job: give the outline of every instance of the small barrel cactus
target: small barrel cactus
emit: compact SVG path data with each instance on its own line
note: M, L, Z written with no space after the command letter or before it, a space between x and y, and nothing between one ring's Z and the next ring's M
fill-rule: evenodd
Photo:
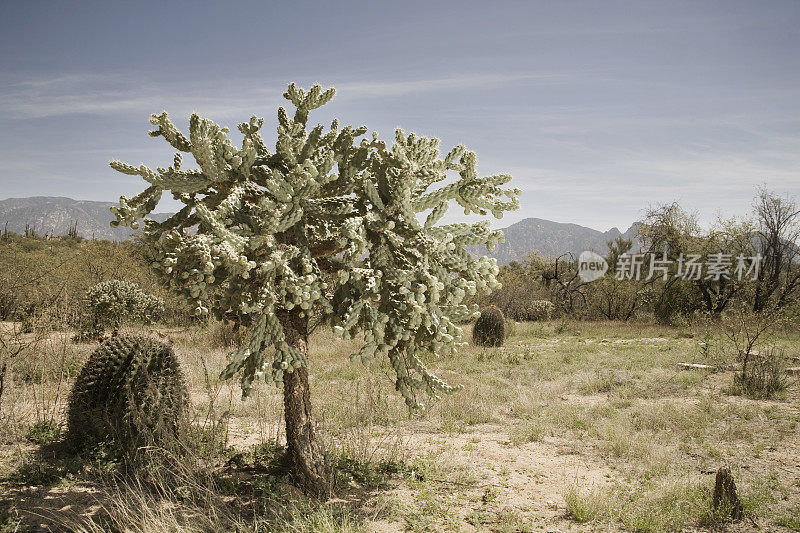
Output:
M134 454L139 447L148 445L171 446L186 428L188 409L188 392L184 376L174 352L170 346L145 336L122 335L113 337L99 346L90 356L78 376L71 392L68 404L68 437L76 449L94 443L107 442L126 455Z
M473 333L473 343L480 346L502 346L505 339L505 318L501 310L495 307L489 307L482 311L474 326Z

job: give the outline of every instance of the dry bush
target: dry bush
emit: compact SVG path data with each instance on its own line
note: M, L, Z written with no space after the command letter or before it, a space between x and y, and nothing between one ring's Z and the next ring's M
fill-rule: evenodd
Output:
M776 345L777 335L787 324L787 319L780 309L774 308L755 313L741 307L732 310L724 316L723 325L725 334L733 348L737 367L732 390L756 399L769 399L784 391L788 385L785 375L786 361L784 351Z

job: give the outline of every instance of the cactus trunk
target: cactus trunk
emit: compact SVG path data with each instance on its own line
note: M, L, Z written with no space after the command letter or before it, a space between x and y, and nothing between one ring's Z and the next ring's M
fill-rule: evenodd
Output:
M308 493L324 497L331 493L333 481L332 469L322 445L316 440L311 411L310 389L307 368L299 366L284 375L284 399L287 447L287 457L290 473L296 483ZM308 351L308 319L295 312L279 314L286 337L286 342L306 356Z

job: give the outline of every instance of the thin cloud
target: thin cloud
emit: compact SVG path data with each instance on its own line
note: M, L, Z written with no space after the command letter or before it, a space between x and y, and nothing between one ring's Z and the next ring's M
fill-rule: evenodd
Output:
M285 89L283 83L266 83L262 80L232 80L223 86L218 83L188 82L176 83L145 81L136 76L113 74L68 74L41 79L31 79L3 84L0 88L0 109L5 115L18 119L33 119L76 114L89 114L100 115L139 112L151 113L166 108L172 112L184 114L196 109L202 109L204 115L225 118L250 116L255 102L260 109L273 109L285 101L279 96ZM506 86L512 83L536 81L553 81L560 77L554 74L516 74L512 75L473 75L406 81L373 81L336 84L339 100L347 99L399 97L404 95L445 91L482 89L493 86Z
M348 99L368 97L395 97L423 93L458 90L467 90L482 89L495 86L506 86L511 83L536 81L545 82L552 82L564 78L560 74L513 74L485 75L481 74L416 80L390 81L379 81L344 83L336 85L338 97Z
M195 109L202 109L205 115L225 118L250 116L255 101L262 107L274 107L279 101L275 91L254 87L255 83L243 83L238 85L247 89L233 92L218 83L158 83L127 75L110 74L106 75L62 75L44 79L25 80L0 86L0 109L7 116L18 119L34 119L76 114L103 115L129 113L154 113L166 108L174 114L180 115L187 114Z

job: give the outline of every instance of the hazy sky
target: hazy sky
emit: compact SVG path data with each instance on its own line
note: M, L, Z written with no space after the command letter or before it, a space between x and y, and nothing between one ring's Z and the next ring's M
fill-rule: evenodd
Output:
M143 179L116 173L107 166L112 157L153 167L170 164L172 151L163 139L147 137L149 114L166 109L185 132L192 110L232 128L255 114L265 117L264 139L274 145L275 114L287 84L336 86L337 98L311 116L310 122L364 124L390 141L395 127L442 139L444 151L461 142L477 152L481 174L509 172L523 192L520 211L507 214L496 228L532 216L604 229L617 225L623 230L651 204L676 200L705 219L748 213L758 184L792 195L800 194L800 1L702 1L378 2L193 2L5 2L0 20L0 198L42 195L109 201L144 190ZM160 211L176 207L163 201Z

